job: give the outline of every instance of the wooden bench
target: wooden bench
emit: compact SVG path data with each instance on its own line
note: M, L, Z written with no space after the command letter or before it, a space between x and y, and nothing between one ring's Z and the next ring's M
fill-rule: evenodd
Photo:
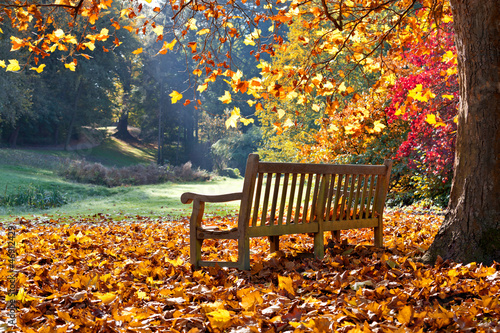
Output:
M321 259L324 255L324 231L330 231L338 239L341 230L360 228L374 228L374 246L383 247L383 213L392 163L391 159L385 161L384 165L344 165L260 162L258 154L250 154L248 158L242 192L220 195L204 195L187 192L181 195L181 202L187 204L193 202L193 209L190 221L190 252L191 262L194 267L218 265L228 267L237 267L241 269L250 269L250 253L249 238L254 237L269 237L271 252L279 250L279 235L310 233L314 235L314 257ZM227 202L235 200L241 200L237 227L229 230L219 230L202 226L204 207L207 202ZM238 262L225 262L203 261L201 257L201 247L204 239L238 239Z

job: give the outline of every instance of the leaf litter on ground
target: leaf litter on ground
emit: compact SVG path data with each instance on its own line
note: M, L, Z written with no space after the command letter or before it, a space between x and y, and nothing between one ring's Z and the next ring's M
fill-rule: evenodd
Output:
M91 217L18 219L16 223L17 325L24 332L308 332L397 332L453 331L495 332L500 330L500 263L489 266L473 263L467 265L440 260L434 265L422 264L418 259L431 243L442 220L442 214L389 211L385 216L385 249L372 247L373 232L369 230L344 230L339 241L328 238L325 260L317 260L300 254L312 251L312 239L306 235L283 236L280 240L281 250L270 255L267 239L251 239L251 272L215 267L193 270L189 260L189 219L158 219L136 216L117 221L102 213ZM237 242L216 240L204 242L203 255L205 259L235 260L237 256ZM6 223L1 228L2 245L2 292L7 295L9 270ZM211 217L204 222L209 225L236 226L234 217ZM5 295L0 302L0 325L5 326L8 319L7 301L11 299Z

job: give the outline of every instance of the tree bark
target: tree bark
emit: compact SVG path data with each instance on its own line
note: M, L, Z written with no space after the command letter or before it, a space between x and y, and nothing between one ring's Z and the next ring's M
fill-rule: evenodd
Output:
M500 8L498 0L451 0L456 38L460 92L461 99L458 114L458 124L454 176L448 209L443 223L433 243L425 255L423 259L429 262L436 260L437 256L459 262L482 262L490 265L493 261L500 262Z

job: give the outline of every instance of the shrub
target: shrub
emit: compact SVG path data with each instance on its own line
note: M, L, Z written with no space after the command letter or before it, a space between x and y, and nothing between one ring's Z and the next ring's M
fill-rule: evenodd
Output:
M173 167L169 165L159 166L155 164L143 165L137 165L121 168L108 168L99 163L91 163L84 160L72 160L65 162L60 172L65 178L82 183L87 183L112 187L126 185L142 185L163 183L169 181L202 181L210 179L210 175L207 171L193 168L190 161L181 166Z
M30 184L25 188L19 187L17 192L9 194L6 194L2 197L0 197L0 204L4 206L29 206L35 208L43 209L55 207L59 207L67 203L65 196L57 189L47 190L41 187Z

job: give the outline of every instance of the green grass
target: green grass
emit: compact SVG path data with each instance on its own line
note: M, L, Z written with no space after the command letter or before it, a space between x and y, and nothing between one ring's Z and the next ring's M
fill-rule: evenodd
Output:
M42 210L28 207L20 207L0 206L0 221L10 221L22 216L26 218L37 216L83 216L94 215L99 213L108 214L115 218L126 216L170 216L174 217L189 216L191 211L191 205L183 205L180 201L181 194L185 192L195 192L209 194L218 194L241 191L243 179L223 179L207 182L177 183L109 188L102 186L74 183L66 180L55 174L60 156L68 156L59 152L0 149L0 197L20 192L31 186L39 187L48 191L56 189L63 194L68 203L60 207ZM224 215L237 213L239 202L207 204L206 211L207 215ZM108 156L111 156L112 146L100 147L103 155L108 148ZM120 158L115 165L125 163L126 158ZM136 156L139 161L148 162L143 159Z
M144 147L137 145L131 145L112 137L108 137L101 145L80 152L87 160L101 163L106 166L114 166L119 167L128 166L141 163L148 163L155 162L155 158L156 150L152 148Z

